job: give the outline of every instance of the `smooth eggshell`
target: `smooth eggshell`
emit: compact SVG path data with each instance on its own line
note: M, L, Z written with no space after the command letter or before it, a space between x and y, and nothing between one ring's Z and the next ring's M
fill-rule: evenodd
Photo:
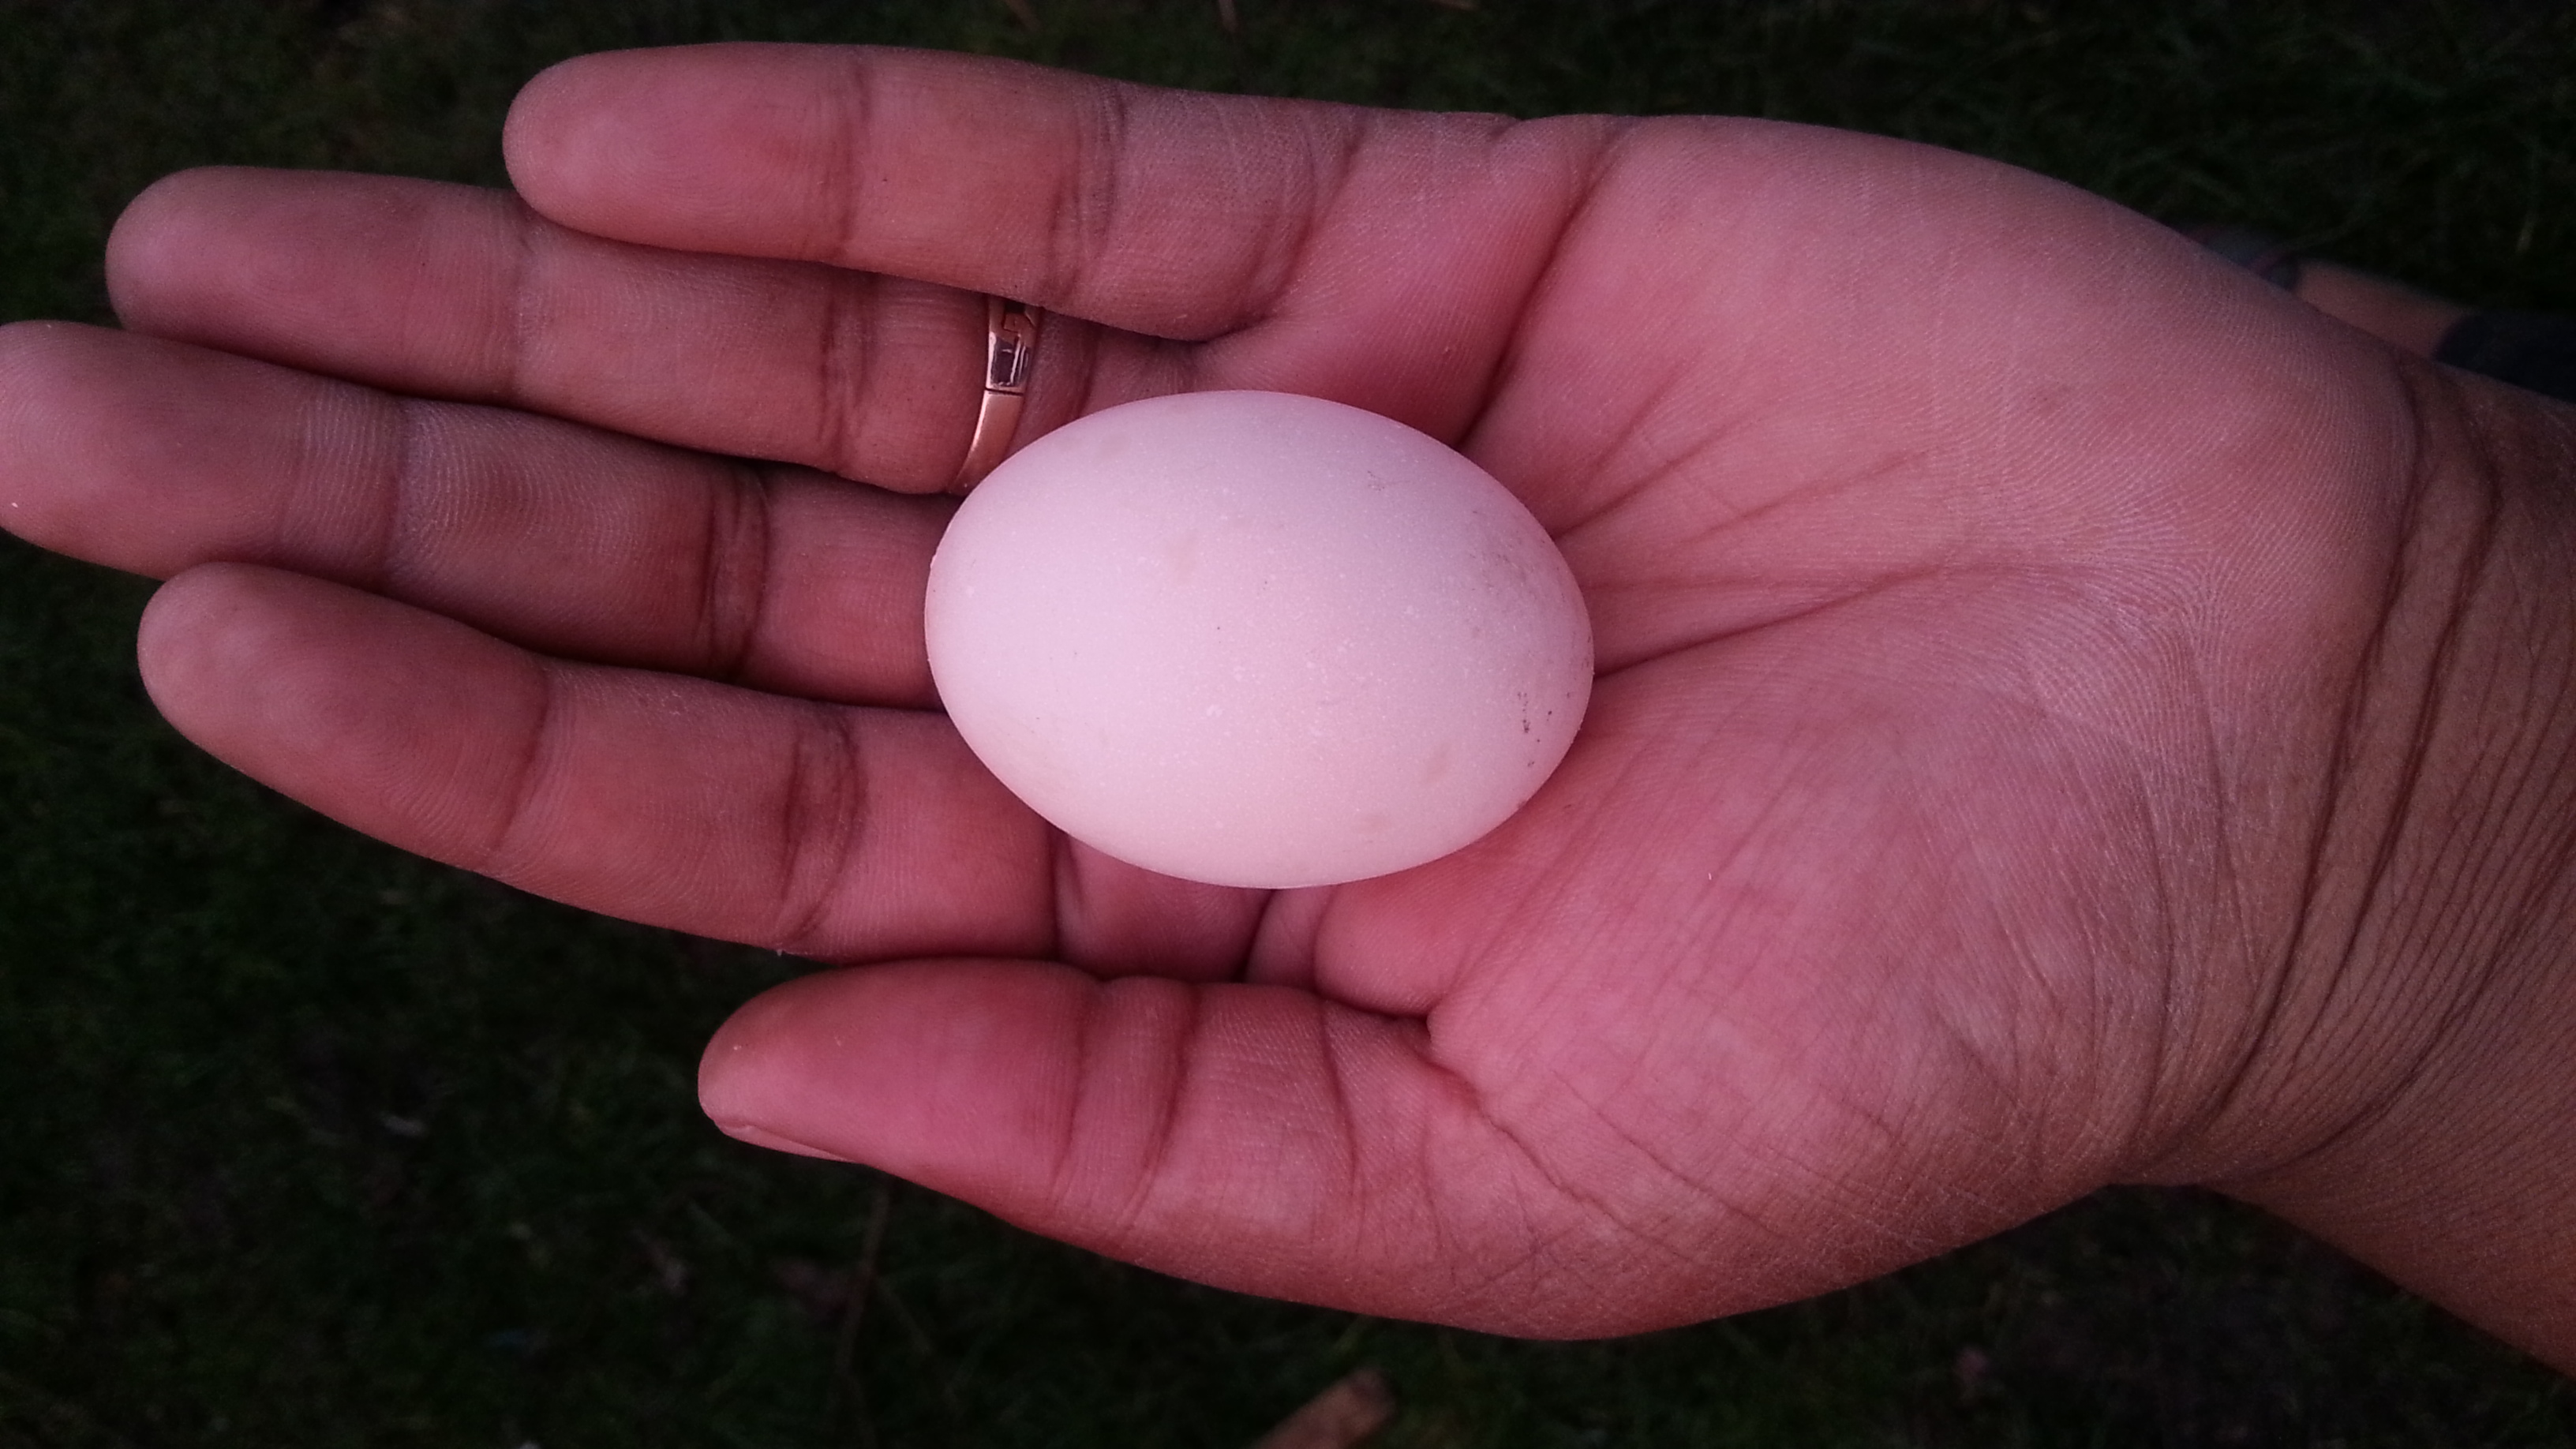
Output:
M1286 887L1355 880L1418 865L1466 845L1505 820L1540 787L1570 746L1588 699L1593 665L1587 613L1565 562L1535 518L1488 473L1427 435L1354 407L1276 392L1179 394L1110 408L1045 435L1000 465L961 505L933 559L926 605L929 660L945 709L971 749L1023 802L1073 837L1151 871L1233 886Z

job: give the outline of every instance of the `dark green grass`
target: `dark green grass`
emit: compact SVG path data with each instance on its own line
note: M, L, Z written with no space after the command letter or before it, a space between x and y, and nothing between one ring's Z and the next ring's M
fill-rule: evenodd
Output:
M1382 1365L1408 1405L1394 1445L2536 1445L2576 1443L2576 1391L2293 1234L2205 1196L2117 1191L1945 1260L1819 1301L1695 1329L1599 1345L1533 1345L1240 1299L1101 1262L871 1175L741 1149L702 1124L689 1087L697 1046L730 1006L796 964L577 915L361 841L212 765L157 724L133 676L129 638L148 586L0 542L0 1447L124 1445L1223 1445L1243 1442L1350 1366ZM96 254L117 208L155 174L209 161L348 167L497 182L497 120L527 74L578 50L716 38L907 41L1012 54L1160 82L1443 108L1753 112L1914 136L2024 163L2164 215L2250 220L2427 284L2491 302L2576 308L2576 20L2565 5L1509 4L1242 2L1238 35L1206 4L1034 3L1046 24L1031 35L997 3L280 4L0 0L0 316L105 317ZM880 1287L855 1318L843 1299L870 1220L884 1214Z

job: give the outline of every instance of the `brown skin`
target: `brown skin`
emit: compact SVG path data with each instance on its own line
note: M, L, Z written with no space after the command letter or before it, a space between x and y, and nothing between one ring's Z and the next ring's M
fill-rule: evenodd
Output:
M2378 276L2325 261L2306 259L2301 264L2295 294L2303 301L2333 317L2418 356L2432 357L2451 328L2469 314L2469 309Z
M2211 1182L2278 1210L2564 1368L2576 1368L2576 973L2570 965L2572 413L2405 358L2101 200L2003 166L1883 139L1746 121L1427 116L1160 92L952 55L738 47L588 57L540 76L510 118L511 197L386 178L210 171L172 177L135 202L110 247L124 334L29 323L0 336L0 520L37 543L170 579L143 626L145 680L173 722L222 758L364 831L582 906L846 964L748 1004L708 1048L703 1100L736 1136L882 1166L1101 1252L1248 1291L1534 1335L1644 1330L1819 1292L1967 1242L2113 1181ZM1440 863L1345 887L1261 895L1154 878L1059 839L984 776L936 712L920 653L918 591L971 422L983 291L1051 309L1024 437L1113 402L1189 388L1285 388L1365 405L1454 441L1516 491L1557 537L1588 595L1602 664L1591 716L1563 770L1505 828Z

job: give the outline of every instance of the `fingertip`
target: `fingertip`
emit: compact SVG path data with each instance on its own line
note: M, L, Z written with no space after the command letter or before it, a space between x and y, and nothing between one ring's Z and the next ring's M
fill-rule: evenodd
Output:
M601 236L686 249L720 250L731 231L725 201L733 171L743 165L766 166L773 158L756 154L776 128L780 96L801 88L778 81L822 63L830 53L823 47L748 44L724 44L603 52L561 61L530 80L514 100L503 126L503 158L513 185L528 206L560 224Z
M878 1156L857 1149L868 1137L863 1118L902 1116L877 1081L869 1090L865 1057L882 1045L870 1040L867 980L857 968L817 973L780 984L747 1001L715 1031L702 1054L698 1076L700 1107L717 1128L737 1141L802 1156L851 1164L872 1161Z
M715 1125L728 1136L751 1145L794 1155L828 1161L855 1164L854 1159L824 1150L771 1133L755 1125L716 1120Z
M223 762L349 825L431 857L470 866L484 856L506 811L479 788L543 712L546 684L526 657L455 622L329 581L251 564L212 563L184 570L156 592L138 628L137 655L147 693L174 729Z
M189 256L206 203L234 168L202 167L168 174L149 184L129 201L112 227L104 252L104 272L112 308L127 326L149 327L168 280Z
M282 729L281 700L310 696L310 661L347 623L349 591L302 576L253 564L216 562L185 569L166 581L148 601L137 630L137 661L148 696L175 728L209 752L243 769L264 753L261 743Z
M264 576L274 572L243 564L211 563L188 569L165 582L148 600L137 631L137 659L146 690L155 704L184 733L192 733L187 722L206 693L202 684L234 675L245 655L263 653L257 638L273 631L274 611L263 607Z
M1049 191L1071 145L1067 132L1108 84L985 57L861 46L729 43L603 53L563 62L531 80L514 102L504 127L504 156L514 185L528 206L559 224L597 236L674 250L825 262L955 285L988 262L959 256L961 240L995 230L1007 234L997 245L1023 245L1015 212ZM956 164L969 146L975 165Z
M580 124L593 110L586 100L609 79L619 52L574 57L551 65L525 83L511 102L502 127L502 149L506 171L520 196L541 211L551 210L545 202L563 191L560 159L577 141Z
M1044 1149L1067 1077L1065 1022L1094 982L1060 965L986 959L904 960L823 972L775 986L741 1006L714 1034L701 1058L698 1082L701 1108L725 1132L743 1140L872 1165L970 1197L1011 1171L990 1159L1021 1160Z
M743 1004L713 1034L702 1054L697 1078L701 1109L727 1134L766 1145L788 1140L762 1124L771 1117L770 1078L779 1064L774 1045L793 1021L795 1000L811 992L811 976L766 991ZM804 1148L809 1154L822 1155L816 1149Z

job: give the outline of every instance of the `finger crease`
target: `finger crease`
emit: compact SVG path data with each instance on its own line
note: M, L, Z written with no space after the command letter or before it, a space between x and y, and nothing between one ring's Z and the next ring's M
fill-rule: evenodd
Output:
M815 208L815 214L829 217L833 235L808 255L835 258L844 268L855 264L852 259L859 256L861 160L872 123L873 103L877 89L869 73L871 68L863 51L847 52L847 73L842 84L829 89L840 115L835 161L816 180L826 190L825 205Z
M1312 145L1305 150L1306 163L1292 183L1300 194L1283 200L1272 212L1294 218L1293 226L1272 233L1273 244L1263 250L1268 264L1256 261L1248 269L1241 292L1246 301L1231 324L1237 330L1270 314L1294 279L1307 274L1308 261L1319 237L1328 229L1328 220L1344 200L1360 158L1371 140L1366 124L1342 125L1330 152Z
M1179 997L1187 1017L1170 1032L1171 1047L1159 1065L1163 1074L1162 1090L1156 1094L1155 1113L1146 1142L1146 1154L1133 1179L1135 1185L1122 1209L1121 1228L1142 1221L1150 1209L1153 1189L1164 1180L1176 1135L1181 1131L1185 1100L1194 1078L1188 1063L1215 1059L1215 1049L1204 1041L1209 1024L1204 991L1147 980L1124 989L1173 990ZM1105 1005L1116 982L1094 994ZM1086 1018L1086 1038L1094 1024Z
M786 884L776 914L775 948L804 956L829 951L822 933L868 823L868 780L859 737L844 710L816 705L811 728L799 731L780 811L780 880Z
M384 595L395 590L407 556L415 552L412 541L419 534L415 522L425 491L420 474L428 447L423 438L428 426L423 411L433 404L394 395L388 399L390 407L386 442L389 449L384 472L385 497L367 576L366 588Z
M1582 173L1537 266L1533 267L1507 315L1516 320L1495 353L1476 395L1481 399L1477 410L1459 434L1460 448L1470 447L1502 391L1501 382L1510 377L1530 347L1528 332L1539 293L1554 278L1575 230L1593 206L1615 160L1635 128L1634 120L1618 118L1610 135L1593 146ZM1522 132L1531 122L1520 122L1496 136L1496 143Z
M549 737L556 724L559 711L557 694L561 686L555 669L534 663L539 689L536 714L525 733L526 745L512 771L510 785L501 795L506 805L490 834L480 862L471 867L480 873L507 881L514 875L510 864L516 857L515 841L527 819L533 814L533 803L543 784Z
M814 411L822 435L816 441L816 454L841 476L858 480L863 456L860 444L861 410L858 406L871 347L863 334L875 309L853 294L871 289L866 278L845 274L828 280L819 319L817 382L820 392Z
M773 565L774 532L767 470L745 465L730 482L711 486L700 570L701 600L699 614L705 633L706 672L728 682L738 682L749 670L763 623Z
M1101 1018L1110 1011L1110 982L1093 985L1085 994L1076 1016L1068 1063L1071 1081L1065 1102L1062 1128L1056 1136L1057 1151L1046 1178L1045 1202L1058 1213L1080 1214L1083 1205L1076 1198L1075 1185L1079 1178L1078 1165L1088 1165L1078 1145L1083 1136L1086 1100L1093 1094L1095 1077L1094 1056ZM1135 1216L1142 1182L1131 1178L1131 1195L1109 1226L1113 1234L1124 1231Z
M1327 1196L1329 1201L1366 1202L1370 1196L1361 1189L1359 1125L1351 1100L1340 1032L1333 1018L1334 1005L1318 999L1312 1008L1319 1054L1339 1151L1337 1192ZM1327 1222L1305 1225L1320 1235L1333 1226Z
M502 290L507 302L491 394L495 401L514 401L522 397L534 329L533 315L536 309L536 274L539 269L539 230L546 224L523 203L517 203L517 223L511 230L514 249L510 274Z
M1047 273L1043 279L1044 296L1076 300L1082 279L1095 273L1094 260L1112 244L1116 219L1125 208L1125 177L1131 116L1127 88L1113 85L1089 115L1089 123L1075 128L1075 156L1054 191L1048 221ZM1102 157L1109 158L1106 165L1094 164Z

